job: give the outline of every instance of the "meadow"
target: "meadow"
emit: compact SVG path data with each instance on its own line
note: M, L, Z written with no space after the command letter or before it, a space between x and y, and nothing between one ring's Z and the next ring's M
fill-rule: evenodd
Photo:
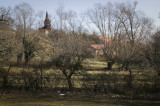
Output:
M134 87L132 93L127 87L127 80L126 79L128 75L128 71L122 70L117 70L118 66L116 65L113 66L113 70L106 70L106 62L101 60L94 59L90 59L85 61L83 70L77 72L73 75L72 80L75 89L72 93L68 91L67 82L61 71L59 70L50 69L44 70L43 77L43 86L41 90L40 88L36 89L36 88L25 90L25 87L20 87L24 84L24 80L22 77L18 77L24 69L19 67L12 67L10 75L9 80L12 85L13 89L2 93L0 96L0 106L59 106L57 105L64 106L120 106L144 106L148 106L152 105L156 106L160 105L160 98L159 93L154 93L152 89L148 89L148 87L152 87L153 76L147 77L146 71L139 72L136 76L133 81L133 85ZM28 70L33 71L33 72L28 74L31 76L35 76L31 78L35 80L39 76L38 72L34 72L32 68ZM64 96L60 96L57 91L59 90L66 94ZM17 90L17 85L19 85L19 90ZM48 82L47 80L48 77Z

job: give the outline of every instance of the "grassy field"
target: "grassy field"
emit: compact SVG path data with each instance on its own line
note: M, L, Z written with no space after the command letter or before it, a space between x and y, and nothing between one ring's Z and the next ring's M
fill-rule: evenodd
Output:
M56 97L54 96L46 97L48 96L44 96L26 95L9 95L1 97L0 102L0 106L158 106L160 105L160 101L153 100L155 101L147 100L132 100L113 98L98 96L67 96L63 97L57 96Z
M76 92L72 94L71 93L66 96L62 97L58 95L57 91L48 91L48 90L44 92L46 93L40 92L36 93L36 92L31 93L19 92L18 91L17 95L15 91L11 91L14 92L6 95L2 94L0 96L0 106L160 106L160 93L156 94L147 95L147 98L143 99L125 99L127 98L117 96L113 94L109 96L103 95L104 94L79 93ZM125 76L128 75L128 71L116 71L117 66L115 65L112 67L116 70L106 70L106 66L107 66L106 62L97 60L86 60L85 68L84 72L85 71L89 77L84 84L95 87L92 85L101 83L103 84L107 82L105 81L109 81L111 83L111 87L117 85L115 84L121 85L125 83L126 82L121 82L123 81ZM51 77L49 85L52 85L54 89L54 87L66 87L67 85L66 81L64 76L60 70L55 70L49 69L44 71L44 75ZM143 74L142 76L142 72L137 74L134 80L134 85L139 86L146 85L147 83L148 82L150 86L151 81L144 81L145 78ZM83 82L83 77L79 75L78 71L72 78L75 87L81 87ZM15 74L11 75L15 77L18 76L23 69L24 68L20 68L14 67L10 70ZM95 82L94 79L100 79L99 82ZM154 99L149 99L152 95ZM147 73L150 75L150 71ZM101 77L105 77L102 80ZM154 76L149 76L152 78ZM148 75L146 76L148 79ZM29 70L32 71L32 69ZM56 78L53 77L55 76Z

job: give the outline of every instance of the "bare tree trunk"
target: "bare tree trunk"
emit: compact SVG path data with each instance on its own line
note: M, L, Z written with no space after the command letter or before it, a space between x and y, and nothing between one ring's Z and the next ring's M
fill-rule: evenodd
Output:
M25 65L28 65L29 61L28 56L25 55Z
M108 70L112 70L113 62L108 62L107 65L108 65L107 68Z
M126 72L127 71L129 66L129 64L126 64L125 67ZM131 70L130 69L130 71L131 71Z
M73 90L72 82L71 81L71 77L69 75L67 78L69 90L70 91L72 92Z
M12 66L10 65L7 71L3 76L3 89L6 90L8 86L8 78L9 72Z
M71 91L72 93L73 89L72 82L71 83L71 78L74 72L73 70L70 74L71 75L67 75L66 71L63 67L63 69L61 69L67 80L68 84L69 91Z
M21 53L17 55L17 64L20 64L22 60L23 54L24 53Z
M129 69L129 74L128 85L130 89L131 91L133 87L133 77L131 69Z

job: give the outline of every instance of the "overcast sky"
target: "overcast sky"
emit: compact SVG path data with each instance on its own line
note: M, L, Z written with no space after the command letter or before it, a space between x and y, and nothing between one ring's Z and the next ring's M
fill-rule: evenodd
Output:
M78 14L82 13L89 8L94 7L92 6L96 3L100 3L107 4L107 2L115 3L116 2L120 2L135 1L133 0L0 0L0 6L4 6L6 7L8 6L13 7L18 4L22 2L24 2L28 3L32 6L35 11L48 11L49 14L53 17L55 13L57 8L61 5L63 5L64 6L66 10L73 10L77 12ZM138 3L137 8L139 10L143 11L146 15L147 17L152 18L153 18L156 25L159 26L160 26L160 18L158 18L158 14L160 11L160 0L137 0Z

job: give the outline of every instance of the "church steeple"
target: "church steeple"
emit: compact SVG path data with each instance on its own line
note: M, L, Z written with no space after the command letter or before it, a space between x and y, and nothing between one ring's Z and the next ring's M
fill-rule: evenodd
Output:
M44 23L44 29L51 29L51 21L49 19L48 12L46 12L46 17Z
M41 31L44 31L47 36L52 29L51 26L51 22L48 15L48 12L46 12L46 16L44 22L44 26L38 29Z
M46 19L49 19L48 14L48 12L46 12Z

